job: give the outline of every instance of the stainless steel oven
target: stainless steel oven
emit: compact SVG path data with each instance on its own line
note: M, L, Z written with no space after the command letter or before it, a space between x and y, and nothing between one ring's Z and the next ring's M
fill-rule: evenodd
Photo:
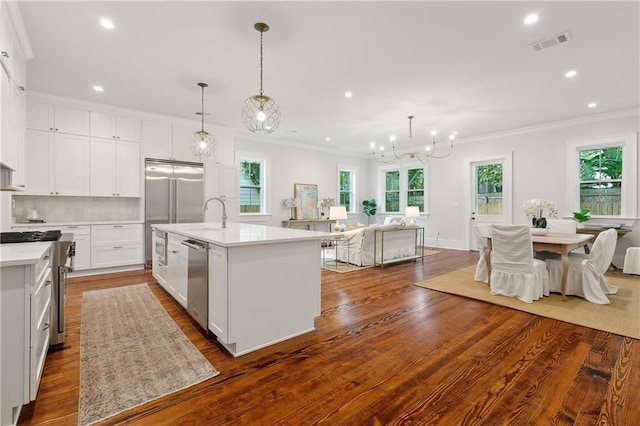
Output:
M154 230L154 252L157 257L159 263L163 265L167 265L167 233L163 231Z

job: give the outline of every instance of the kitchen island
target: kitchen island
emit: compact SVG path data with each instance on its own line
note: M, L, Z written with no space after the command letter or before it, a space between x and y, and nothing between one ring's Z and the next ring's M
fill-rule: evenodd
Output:
M153 225L154 235L153 275L178 302L185 306L188 276L188 251L180 258L180 242L190 239L205 243L208 247L208 329L217 336L218 341L235 357L314 330L314 320L320 313L321 240L327 233L239 223L228 223L226 230L218 223L177 224ZM164 258L155 248L161 247L162 243L157 237L166 231L168 244L173 244Z

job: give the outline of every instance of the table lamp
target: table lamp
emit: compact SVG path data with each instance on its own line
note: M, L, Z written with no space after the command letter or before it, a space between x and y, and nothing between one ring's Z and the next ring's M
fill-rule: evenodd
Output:
M329 206L329 220L336 220L334 228L335 232L340 232L342 226L339 224L339 220L343 220L348 218L346 208L345 206Z
M418 206L408 206L405 212L405 216L410 219L409 224L411 225L416 225L415 218L420 217L420 211Z

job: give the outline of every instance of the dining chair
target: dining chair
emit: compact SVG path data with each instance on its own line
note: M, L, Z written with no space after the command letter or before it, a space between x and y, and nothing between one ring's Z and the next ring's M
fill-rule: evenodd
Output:
M501 295L515 297L524 302L529 303L549 295L549 277L545 262L533 257L533 250L530 229L527 225L511 225L493 224L489 226L492 244L491 257L491 266L490 287L492 295Z
M607 294L617 294L617 288L609 283L604 274L608 269L612 260L617 240L617 231L613 228L599 234L594 242L589 254L569 253L569 268L567 274L565 294L579 296L590 302L598 304L610 304ZM563 269L562 261L558 259L547 259L546 262L549 273L550 291L555 292L561 292L561 281Z
M489 226L485 224L481 224L477 225L474 225L473 229L474 237L474 244L479 253L479 257L476 268L474 279L476 281L487 283L489 282L489 278L487 265L485 255L487 244L487 237L489 234Z
M568 233L575 234L577 231L577 224L575 220L569 219L547 219L547 223L551 233Z

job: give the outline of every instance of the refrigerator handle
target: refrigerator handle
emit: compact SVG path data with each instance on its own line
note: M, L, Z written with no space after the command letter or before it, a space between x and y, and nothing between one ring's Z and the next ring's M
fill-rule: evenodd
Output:
M175 178L169 178L169 196L168 200L169 206L169 223L176 223L176 213L175 209L176 205L176 193Z

